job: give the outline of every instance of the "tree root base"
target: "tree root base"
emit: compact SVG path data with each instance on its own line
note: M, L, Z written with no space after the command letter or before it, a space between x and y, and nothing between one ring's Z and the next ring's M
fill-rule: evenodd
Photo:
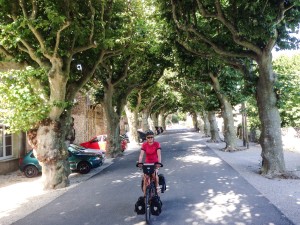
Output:
M220 151L229 152L235 152L243 150L241 149L229 147L227 148L220 149L222 150Z
M269 179L300 179L300 177L296 175L291 172L277 173L273 173L263 174L260 170L260 174L265 177Z
M220 140L215 140L211 139L206 142L211 143L220 143L224 141Z
M211 136L209 135L205 135L201 136L201 138L209 138Z

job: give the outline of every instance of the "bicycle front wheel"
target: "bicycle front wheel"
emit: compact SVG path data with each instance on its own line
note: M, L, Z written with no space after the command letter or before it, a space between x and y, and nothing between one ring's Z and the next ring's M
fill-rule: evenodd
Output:
M145 215L146 223L149 224L150 224L150 219L151 215L150 204L151 195L151 191L150 187L147 187L146 189L145 204Z

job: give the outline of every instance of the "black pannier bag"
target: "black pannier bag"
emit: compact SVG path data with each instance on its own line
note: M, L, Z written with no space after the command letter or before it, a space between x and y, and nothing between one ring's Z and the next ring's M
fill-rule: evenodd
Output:
M135 203L135 212L139 215L145 214L145 201L143 196L141 196L137 199L139 200Z
M163 194L166 189L166 180L163 174L160 174L158 175L159 179L159 186L161 186L161 191Z
M151 198L151 202L150 206L151 214L155 216L159 216L161 212L162 208L162 203L159 196L156 195Z

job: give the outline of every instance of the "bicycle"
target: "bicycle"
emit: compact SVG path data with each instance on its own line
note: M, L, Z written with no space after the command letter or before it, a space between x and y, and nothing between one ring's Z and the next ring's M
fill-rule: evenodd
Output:
M161 168L164 165L160 163L137 163L136 166L142 168L145 175L149 175L147 177L146 183L147 181L146 188L144 201L145 207L145 219L147 224L150 224L150 220L151 214L152 213L154 212L151 212L151 200L152 201L154 197L158 197L158 195L156 186L155 181L152 177L152 175L155 171L157 164L159 164ZM153 210L161 210L159 209L154 207L153 206ZM142 181L142 191L143 189L143 184L144 178ZM162 192L162 194L165 189L161 189L163 190ZM161 204L161 201L159 200L160 203L158 204ZM158 212L158 216L160 212L161 211Z

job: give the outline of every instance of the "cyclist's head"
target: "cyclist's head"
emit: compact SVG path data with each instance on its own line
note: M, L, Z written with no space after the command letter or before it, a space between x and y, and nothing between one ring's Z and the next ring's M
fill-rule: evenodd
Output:
M154 132L150 130L149 130L147 131L146 132L146 136L147 140L152 139L153 141L154 136Z

